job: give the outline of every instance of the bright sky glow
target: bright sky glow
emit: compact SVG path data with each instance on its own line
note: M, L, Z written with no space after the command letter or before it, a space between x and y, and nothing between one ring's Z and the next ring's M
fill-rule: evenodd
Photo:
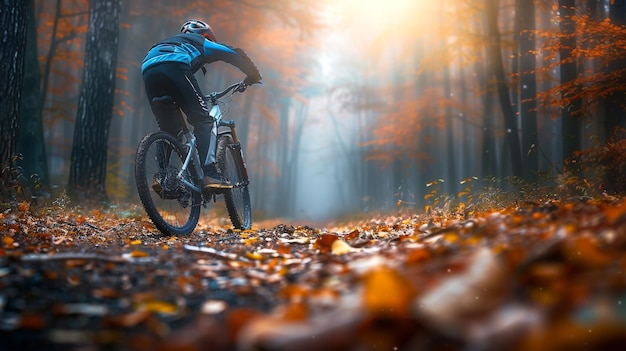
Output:
M416 62L412 52L420 39L436 40L444 6L439 2L428 0L328 0L324 18L326 25L318 58L321 70L320 75L316 76L317 83L326 83L326 87L353 87L368 80L374 79L382 85L393 79L393 72L398 72L399 66L406 66L406 74L414 74ZM303 138L304 142L301 158L302 185L298 191L299 209L309 219L324 219L342 211L342 206L351 205L341 203L342 199L349 198L350 194L340 195L349 190L346 170L337 168L337 160L344 158L334 128L340 128L344 143L351 147L355 142L355 117L347 110L342 110L341 103L324 94L311 103L311 123ZM331 122L330 113L337 119Z
M413 31L426 26L434 20L433 15L436 7L441 7L436 1L428 0L340 0L329 3L328 15L333 25L337 26L338 31L354 29L356 35L372 39L385 34L402 36L418 34Z
M446 1L440 2L429 0L336 0L327 2L325 19L327 26L327 33L324 37L324 43L323 50L327 50L329 55L344 58L344 64L338 62L337 66L346 66L345 61L356 63L364 59L371 58L378 60L390 59L396 62L405 58L416 57L413 53L419 41L420 50L428 50L425 45L444 42L449 35L444 33L451 28L457 28L445 20L454 18L446 13L454 3ZM332 64L328 58L324 57L322 65Z
M376 27L382 24L392 23L400 19L406 15L408 11L416 7L416 3L421 2L414 0L389 0L385 1L371 0L341 0L334 3L335 11L339 14L358 21L361 24L369 24Z

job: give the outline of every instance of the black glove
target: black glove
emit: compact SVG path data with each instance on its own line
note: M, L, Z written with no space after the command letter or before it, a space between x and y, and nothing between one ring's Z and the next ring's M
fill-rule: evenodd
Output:
M262 79L262 77L260 73L258 72L258 68L257 70L257 74L252 76L248 76L244 79L244 83L248 86L249 86L256 83L260 83Z
M246 61L250 68L251 68L252 72L248 71L247 76L244 81L245 85L250 85L261 82L262 77L257 67L248 56L243 49L237 48L232 48L238 54Z

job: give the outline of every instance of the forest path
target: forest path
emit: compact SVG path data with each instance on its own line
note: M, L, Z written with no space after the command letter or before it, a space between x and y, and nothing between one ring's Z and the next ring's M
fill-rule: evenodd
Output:
M122 216L94 211L87 214L67 209L35 214L26 203L0 214L0 350L46 349L51 350L351 350L486 349L610 349L626 343L626 201L618 198L584 199L527 203L497 210L479 211L468 209L461 213L432 210L427 214L384 216L328 228L276 224L239 232L214 224L201 226L190 236L170 237L161 236L145 218Z

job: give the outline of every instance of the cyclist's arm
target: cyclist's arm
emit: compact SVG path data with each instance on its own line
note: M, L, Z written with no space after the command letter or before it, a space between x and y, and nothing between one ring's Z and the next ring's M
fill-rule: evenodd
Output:
M260 82L262 78L257 67L254 64L251 59L247 56L243 50L229 47L225 45L212 42L208 40L204 40L204 52L207 64L216 61L223 61L233 65L239 69L245 74L247 75L246 81L247 85Z

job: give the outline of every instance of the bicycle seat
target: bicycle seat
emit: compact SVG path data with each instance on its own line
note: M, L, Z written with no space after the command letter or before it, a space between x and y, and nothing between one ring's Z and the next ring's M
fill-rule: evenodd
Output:
M162 96L154 97L152 100L153 103L164 105L175 105L175 101L172 96L166 95L164 96Z
M230 127L235 125L235 121L231 119L232 120L220 120L219 125L219 126L226 127Z

